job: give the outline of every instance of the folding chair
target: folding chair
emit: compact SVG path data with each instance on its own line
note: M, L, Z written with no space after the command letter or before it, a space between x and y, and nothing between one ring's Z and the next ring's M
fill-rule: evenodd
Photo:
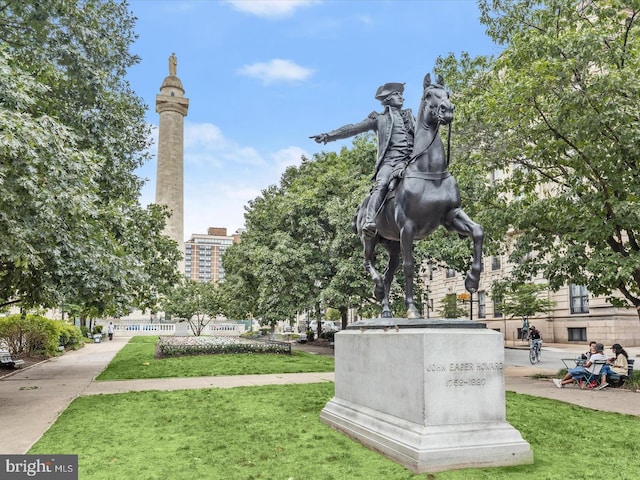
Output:
M596 388L600 385L602 378L602 369L607 362L604 360L597 360L593 362L593 372L587 371L586 376L580 379L574 381L579 385L581 389L590 388Z

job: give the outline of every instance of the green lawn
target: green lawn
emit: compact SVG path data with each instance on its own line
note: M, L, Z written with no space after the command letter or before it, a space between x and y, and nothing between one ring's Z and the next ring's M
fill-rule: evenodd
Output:
M294 351L291 355L269 354L200 355L158 359L154 357L157 337L150 337L138 336L131 339L118 353L106 369L98 376L96 380L113 380L154 378L213 376L280 373L325 372L334 370L334 358Z
M513 467L458 470L430 475L416 475L319 422L320 411L333 394L333 383L192 390L165 392L154 391L77 398L29 452L33 454L79 454L80 480L145 480L158 479L183 480L192 479L211 480L256 479L277 480L391 480L402 479L473 480L477 479L526 480L532 479L555 480L637 480L638 473L640 418L591 410L555 401L507 392L507 419L531 445L535 456L535 464Z

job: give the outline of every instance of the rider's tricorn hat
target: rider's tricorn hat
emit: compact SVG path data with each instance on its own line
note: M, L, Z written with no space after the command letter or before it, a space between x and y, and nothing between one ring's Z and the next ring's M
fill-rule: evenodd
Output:
M375 95L376 99L381 101L383 100L392 93L396 91L402 93L404 92L404 83L387 83L379 87Z

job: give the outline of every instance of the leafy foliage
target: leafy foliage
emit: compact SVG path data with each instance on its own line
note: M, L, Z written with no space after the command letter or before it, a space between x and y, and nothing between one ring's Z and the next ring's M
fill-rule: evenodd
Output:
M241 242L226 250L223 259L226 280L221 286L226 312L250 314L268 323L293 317L297 311L307 308L314 311L319 303L325 309L331 307L339 311L345 321L348 308L373 303L371 286L362 267L361 246L352 229L352 222L359 203L366 194L372 167L375 162L375 146L370 137L363 136L355 140L353 149L343 149L339 155L332 153L316 154L312 160L303 158L301 166L288 168L283 175L280 184L265 189L259 197L250 202L245 215L247 230L243 233Z
M41 355L52 356L58 353L58 346L62 344L65 348L76 349L83 345L82 335L78 328L57 320L52 320L40 315L11 315L0 319L0 343L8 346L10 354L23 354L28 356Z
M165 313L175 317L186 319L189 323L193 332L196 336L200 336L208 323L220 313L220 301L218 292L216 287L213 283L200 282L184 278L182 282L167 292L166 296L162 302Z
M554 291L569 283L585 285L591 294L606 296L615 305L640 307L640 247L638 243L640 178L637 174L637 160L640 155L640 92L639 5L618 1L596 2L558 1L480 0L482 20L494 40L506 46L498 59L471 60L467 57L441 59L440 67L457 72L463 92L457 104L457 121L469 144L464 147L466 157L494 176L479 212L487 221L479 221L513 243L502 246L511 252L511 262L516 265L511 279L521 284L541 274Z
M441 307L439 310L439 314L444 318L454 318L467 317L468 315L467 310L459 306L458 300L456 294L447 294L442 298L441 303Z
M167 214L166 210L157 206L144 209L138 203L141 181L133 172L145 160L149 139L149 129L144 119L145 106L124 80L125 71L139 60L127 50L134 40L134 20L124 2L112 0L69 2L58 0L43 2L30 0L19 2L0 2L0 183L3 193L0 203L0 304L20 303L23 307L56 306L66 302L82 306L84 313L123 314L133 305L143 307L153 304L155 293L174 283L179 255L176 243L156 233L162 230Z
M540 294L542 294L548 290L548 286L544 284L525 283L525 284L494 283L493 287L494 298L500 299L499 305L500 310L504 315L512 317L519 316L524 320L539 313L544 313L552 310L556 303L546 298L540 298Z

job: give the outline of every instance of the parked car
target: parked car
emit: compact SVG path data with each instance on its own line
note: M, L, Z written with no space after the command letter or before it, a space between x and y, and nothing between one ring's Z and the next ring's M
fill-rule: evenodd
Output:
M335 322L331 321L322 321L322 330L325 332L329 332L331 331L336 332L340 330L340 328ZM317 321L315 320L311 320L309 324L309 327L312 331L317 332Z

